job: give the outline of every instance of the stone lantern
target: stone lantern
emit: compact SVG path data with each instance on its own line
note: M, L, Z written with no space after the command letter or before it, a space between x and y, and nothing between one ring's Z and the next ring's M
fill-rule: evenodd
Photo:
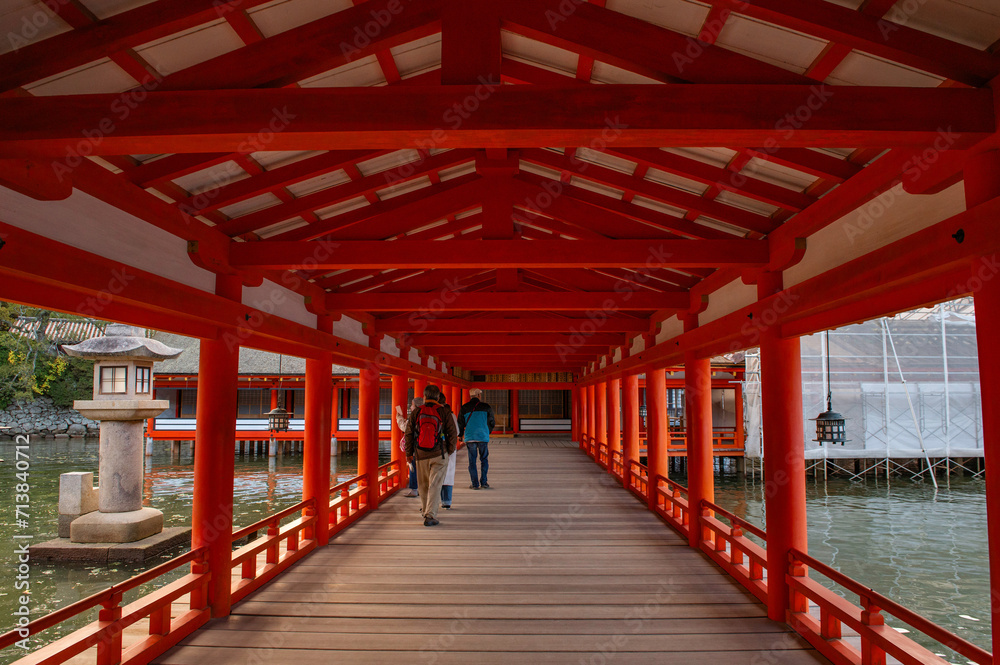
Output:
M163 531L163 514L159 511L142 505L143 451L143 422L160 414L170 406L167 400L153 400L153 366L155 362L179 356L182 351L145 337L142 329L120 324L109 324L103 337L92 338L75 345L65 345L61 348L67 355L94 360L94 399L74 401L74 408L87 418L100 422L98 510L79 516L70 523L70 541L82 543L122 543L138 541Z

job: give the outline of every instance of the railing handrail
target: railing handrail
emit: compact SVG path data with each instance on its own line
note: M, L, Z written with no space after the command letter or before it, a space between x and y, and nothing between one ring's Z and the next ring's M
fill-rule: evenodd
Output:
M894 616L913 628L965 657L978 663L993 663L993 657L991 653L951 632L923 616L907 608L825 564L793 547L789 553L789 563L802 563L858 596L869 599L876 606Z
M10 646L23 639L22 632L26 628L29 635L35 635L77 615L107 602L113 601L115 597L190 562L200 559L210 549L206 546L188 552L99 592L71 604L10 631L0 636L0 649Z
M669 489L676 489L688 495L688 488L662 475L658 475L655 477L656 485L656 489L659 490L661 480Z
M703 508L706 508L724 517L734 525L766 541L767 537L765 530L737 516L713 503L703 499L701 503Z
M268 526L273 522L278 522L287 517L308 507L315 507L315 498L309 498L294 505L275 514L262 519L250 525L233 532L232 539L234 541Z
M330 487L329 492L331 493L340 491L344 489L350 489L351 485L368 481L366 475L359 475L336 484Z

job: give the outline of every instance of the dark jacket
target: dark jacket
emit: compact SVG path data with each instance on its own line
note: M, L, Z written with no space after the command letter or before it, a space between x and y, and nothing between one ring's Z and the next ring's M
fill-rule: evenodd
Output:
M430 450L425 450L419 447L416 442L417 432L417 419L421 409L414 409L408 418L404 434L405 447L404 451L407 457L413 456L417 459L426 459L442 456L442 449L440 445ZM425 400L425 406L436 407L443 424L444 448L448 454L453 454L457 450L458 435L452 411L448 406L439 404L431 400Z
M468 441L477 442L488 442L489 438L488 434L491 434L495 427L495 416L492 407L478 398L473 398L462 406L458 417L459 425L459 437L466 437L466 428L470 420L471 415L475 412L485 412L486 416L486 436L483 435L481 426L480 431L470 430L470 435L474 435L475 438L468 438Z

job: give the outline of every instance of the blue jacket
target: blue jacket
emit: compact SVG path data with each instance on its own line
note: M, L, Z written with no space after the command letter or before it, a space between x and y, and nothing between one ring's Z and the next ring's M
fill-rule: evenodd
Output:
M495 417L491 405L474 398L462 406L459 415L459 435L467 442L479 442L488 443L491 433L495 426Z

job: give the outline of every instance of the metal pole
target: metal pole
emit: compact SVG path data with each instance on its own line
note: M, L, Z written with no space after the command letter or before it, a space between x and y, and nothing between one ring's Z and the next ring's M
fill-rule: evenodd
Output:
M900 362L895 348L893 339L889 330L885 319L882 319L882 324L885 329L889 343L900 377L911 415L913 419L915 429L924 458L927 464L929 474L936 490L938 488L938 484L930 463L929 457L926 451L923 438L918 419L915 412L909 391L907 383L902 371Z

